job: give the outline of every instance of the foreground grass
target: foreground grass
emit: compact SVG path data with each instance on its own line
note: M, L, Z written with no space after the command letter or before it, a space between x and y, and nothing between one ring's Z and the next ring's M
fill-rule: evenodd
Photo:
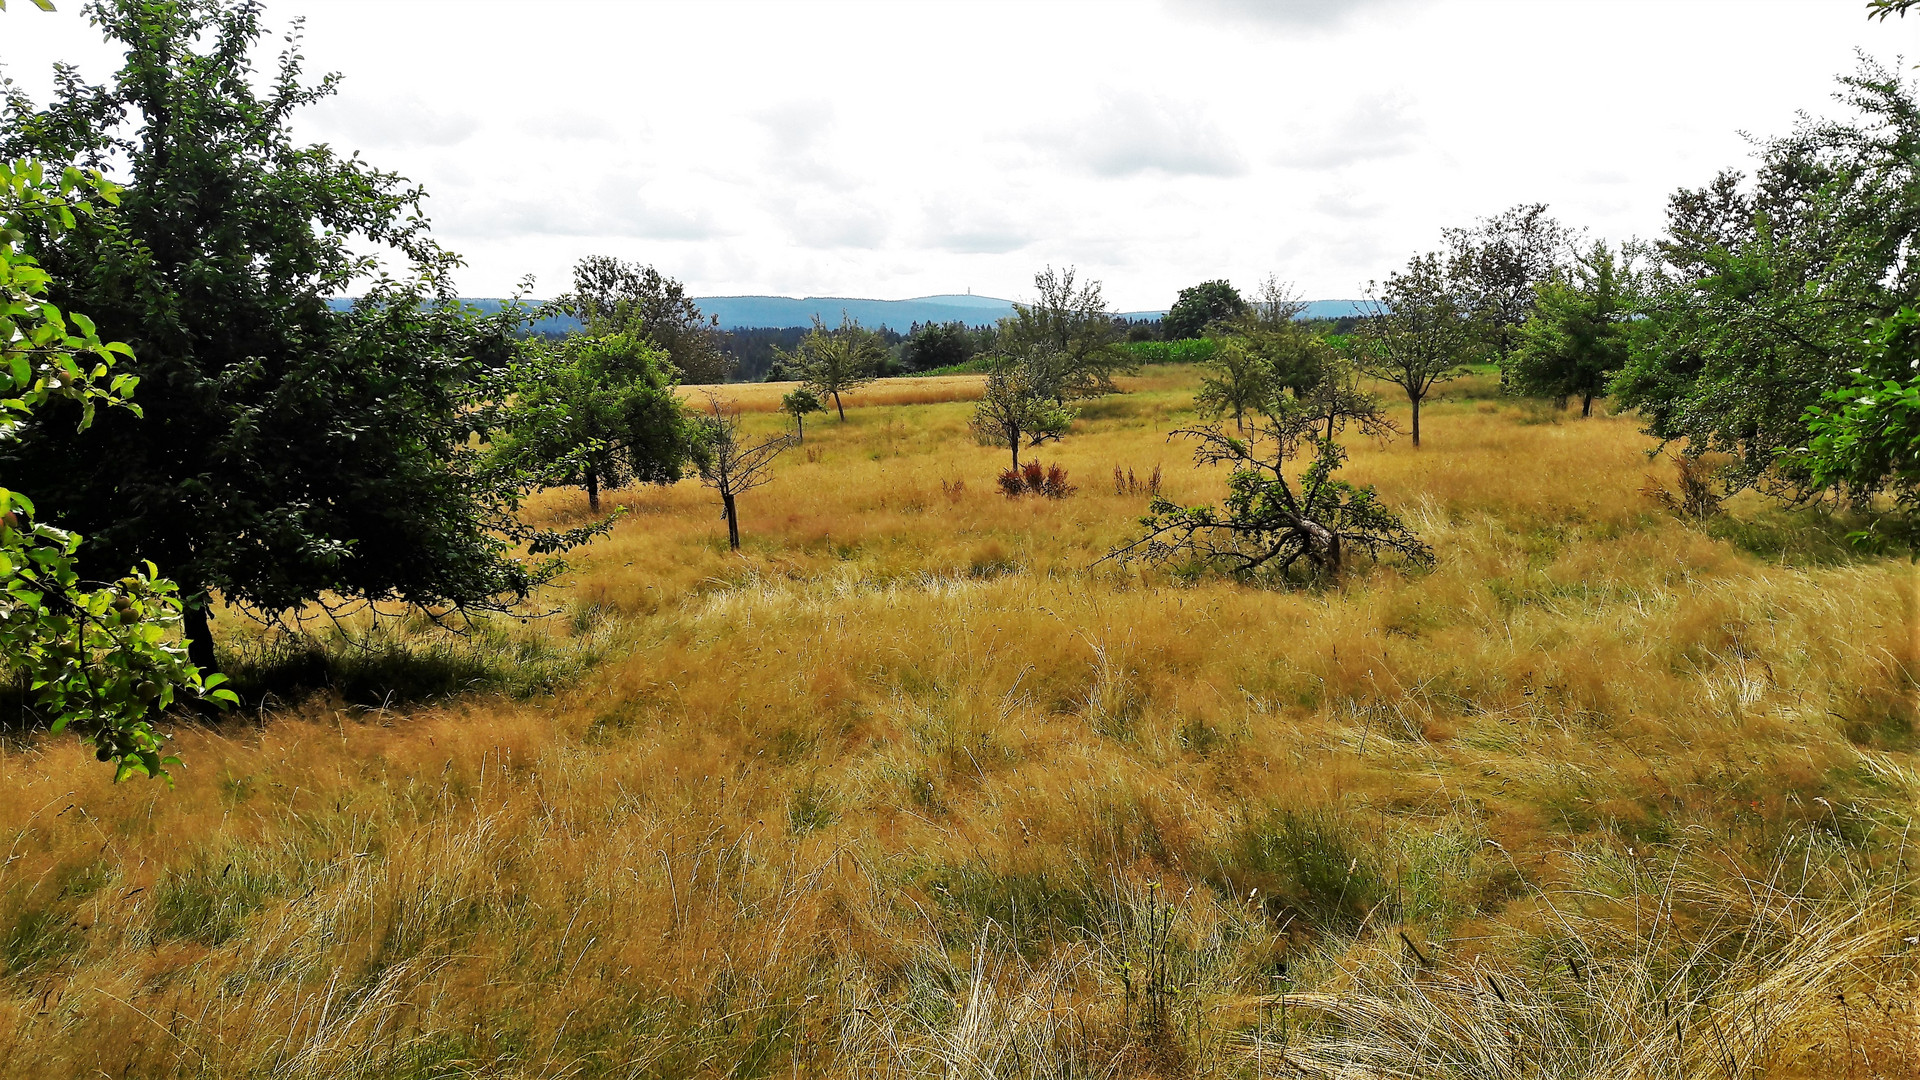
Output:
M26 741L0 755L0 1075L357 1076L1904 1076L1920 1070L1912 881L1914 582L1908 563L1848 553L1821 524L1737 504L1736 526L1686 527L1639 494L1652 467L1630 420L1573 420L1504 404L1475 382L1430 413L1427 448L1356 446L1351 472L1408 511L1441 558L1431 574L1361 571L1337 588L1279 592L1091 564L1130 532L1145 497L1115 491L1112 471L1163 472L1176 499L1212 498L1222 477L1192 470L1164 432L1190 418L1190 375L1165 369L1086 409L1072 439L1044 450L1082 485L1072 499L1008 501L989 490L1001 457L968 441L963 387L942 403L863 407L813 425L772 486L741 501L746 552L730 556L714 503L694 485L621 493L630 512L554 600L562 615L459 647L397 632L452 682L404 703L413 667L352 667L363 709L323 695L250 723L183 732L179 787L110 786L71 740ZM555 522L585 517L579 493L553 492L537 510Z

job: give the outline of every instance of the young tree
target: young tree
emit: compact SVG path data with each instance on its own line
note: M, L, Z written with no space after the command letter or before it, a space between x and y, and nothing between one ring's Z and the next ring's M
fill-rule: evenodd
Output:
M178 589L150 563L136 567L112 584L84 581L77 563L82 537L34 518L35 506L24 494L0 486L0 674L18 685L55 734L66 729L94 743L97 758L114 766L116 782L134 775L163 778L178 759L168 754L151 720L181 698L223 706L238 702L221 675L204 675L174 642L182 620ZM17 237L30 221L57 232L95 214L95 200L118 203L116 187L71 167L50 178L37 162L0 163L0 444L50 401L63 400L78 406L80 428L90 425L100 404L139 413L129 399L138 380L111 369L131 354L124 342L102 342L89 318L46 304L47 275L17 247Z
M86 564L122 567L151 560L180 583L191 662L212 669L211 596L271 614L330 596L405 601L470 609L502 609L563 569L551 553L585 536L530 532L511 516L521 489L479 473L471 439L482 376L507 352L504 323L478 324L453 303L450 273L458 261L429 239L417 188L323 145L297 146L288 127L293 111L333 92L333 78L303 85L296 41L269 78L256 78L249 56L262 32L260 5L219 0L98 0L85 11L126 54L115 80L95 87L63 74L56 103L37 112L18 90L8 94L0 124L0 154L120 168L127 181L115 227L86 219L66 232L29 226L23 244L53 276L49 296L60 308L92 313L103 336L133 344L126 372L140 378L144 420L115 409L76 434L77 406L52 403L0 449L0 464L50 515L87 534ZM387 276L361 242L404 263L404 277ZM363 289L352 311L334 311L329 298ZM524 540L537 560L513 556Z
M1105 303L1098 280L1076 285L1076 272L1072 267L1057 272L1050 266L1035 275L1037 299L1033 305L1015 303L1015 315L1000 321L997 350L1005 355L1025 357L1037 365L1031 369L1046 394L1061 405L1071 398L1088 397L1117 392L1111 377L1138 367L1124 344L1125 333Z
M783 396L781 400L781 409L793 419L796 427L796 442L804 442L804 417L810 413L824 413L824 407L816 394L803 386Z
M901 360L906 370L917 372L952 366L966 362L974 356L976 351L975 337L962 322L954 321L945 323L916 324L902 346Z
M741 547L736 502L737 495L772 482L772 461L797 441L785 434L750 442L741 431L738 408L707 392L708 410L701 420L693 447L693 456L702 483L720 494L728 526L730 549L737 551Z
M977 439L986 444L1005 445L1010 449L1013 470L1019 469L1019 451L1023 440L1035 447L1049 439L1058 439L1069 429L1075 414L1073 409L1056 401L1048 391L1043 373L1053 369L1047 358L1036 350L1021 358L998 358L989 373L971 424Z
M1537 287L1555 277L1574 234L1549 215L1545 204L1519 204L1493 217L1480 219L1473 227L1443 230L1447 247L1446 272L1464 312L1472 318L1491 356L1502 363L1517 345L1521 326L1534 314Z
M716 323L707 319L679 281L662 275L655 267L607 256L588 256L578 261L573 272L573 290L557 302L557 307L578 317L592 335L635 334L663 351L683 382L698 384L723 383L731 372L730 359L721 351Z
M492 466L539 478L541 483L584 487L591 511L600 511L600 486L617 487L634 481L667 484L681 479L691 432L686 414L675 393L665 352L627 333L609 335L571 334L552 344L533 339L502 385L498 436L494 442Z
M1358 365L1363 372L1402 387L1412 408L1411 440L1417 448L1421 443L1420 407L1435 385L1463 374L1462 363L1471 358L1476 341L1472 326L1456 295L1450 290L1439 255L1432 253L1413 257L1403 271L1390 274L1384 288L1379 290L1358 340Z
M1196 407L1205 415L1216 417L1232 415L1238 431L1245 432L1245 414L1259 408L1280 389L1276 383L1273 364L1241 338L1229 338L1220 342L1212 355L1200 364L1205 370L1200 389L1195 396Z
M1272 571L1283 579L1303 559L1314 574L1338 578L1354 548L1375 556L1390 551L1416 567L1432 564L1432 551L1369 487L1352 485L1335 478L1347 455L1333 437L1351 423L1379 436L1392 431L1374 410L1351 414L1336 406L1328 419L1298 401L1276 394L1252 424L1252 438L1236 437L1217 424L1175 432L1200 442L1194 457L1198 465L1225 463L1232 467L1225 504L1182 507L1165 497L1156 497L1142 521L1146 533L1106 557L1161 562L1187 559L1241 577ZM1313 458L1297 476L1289 476L1288 465L1310 447Z
M1633 251L1625 248L1618 254L1603 241L1596 241L1589 250L1578 257L1570 271L1538 284L1536 313L1523 325L1505 363L1506 385L1509 392L1564 401L1576 396L1582 400L1582 417L1590 417L1593 399L1604 394L1611 379L1626 363L1634 296Z
M1167 340L1191 339L1201 336L1211 324L1232 320L1246 314L1249 306L1237 289L1225 280L1213 280L1180 290L1175 302L1162 319L1162 331Z
M792 353L774 347L775 362L796 376L804 388L820 398L832 397L842 423L846 418L841 395L873 380L887 357L887 350L879 335L862 327L850 316L843 314L842 324L830 332L816 315L813 327Z

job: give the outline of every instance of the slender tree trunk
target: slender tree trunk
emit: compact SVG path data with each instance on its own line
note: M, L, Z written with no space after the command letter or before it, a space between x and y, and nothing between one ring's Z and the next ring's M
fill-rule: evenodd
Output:
M729 533L730 549L736 551L740 549L740 541L735 500L735 496L729 493L723 495L723 502L727 520Z
M210 598L203 592L196 592L188 595L183 611L184 633L187 640L189 661L209 675L216 671L214 644L210 626Z
M1590 418L1591 414L1591 408L1594 398L1594 394L1583 394L1583 418Z
M795 414L798 442L804 442L804 419L802 414Z
M1409 395L1412 409L1412 420L1411 425L1412 443L1415 448L1420 447L1420 416L1421 398L1410 393Z
M1019 468L1019 455L1020 433L1016 431L1010 436L1010 447L1012 455L1012 467L1016 472Z
M600 510L598 479L597 472L590 467L586 470L585 478L590 510L596 513Z
M846 418L842 401L839 392L835 391L833 394L835 402L839 414L839 418L843 423Z

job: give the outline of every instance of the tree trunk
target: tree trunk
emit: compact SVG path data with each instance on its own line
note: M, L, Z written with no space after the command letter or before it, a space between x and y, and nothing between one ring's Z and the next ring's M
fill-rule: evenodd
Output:
M590 466L586 471L585 475L590 511L597 513L600 509L599 493L597 472Z
M797 433L797 441L803 443L804 441L804 418L802 414L795 413Z
M1019 456L1020 434L1016 431L1010 436L1010 447L1012 455L1012 467L1016 472L1019 468Z
M839 392L835 391L833 395L840 419L843 423L846 419L844 410L844 406L841 400Z
M187 640L189 660L205 674L216 672L214 645L210 627L210 598L203 592L188 596L183 611L184 633Z
M1411 425L1412 443L1415 448L1420 447L1420 414L1421 398L1410 394L1410 398L1412 409L1412 420Z
M1594 398L1594 394L1585 394L1583 397L1583 410L1582 414L1583 418L1590 418L1591 414L1591 408Z
M738 551L740 547L740 541L735 498L734 494L726 494L722 497L728 525L730 546L731 550Z

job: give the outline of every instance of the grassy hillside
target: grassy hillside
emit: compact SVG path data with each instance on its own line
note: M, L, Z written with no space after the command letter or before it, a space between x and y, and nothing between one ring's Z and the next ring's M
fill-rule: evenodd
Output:
M1663 512L1641 489L1669 474L1630 419L1563 415L1498 399L1487 375L1458 382L1424 420L1427 446L1354 444L1350 473L1405 510L1440 558L1431 573L1362 568L1338 588L1273 591L1094 563L1132 533L1153 474L1177 500L1216 499L1223 482L1164 436L1191 416L1192 372L1153 367L1117 397L1087 403L1069 440L1038 452L1080 485L1071 499L1010 501L992 490L1004 454L968 438L969 377L880 384L849 400L849 421L815 420L771 486L741 499L745 552L731 557L715 500L692 483L616 494L629 511L550 601L557 615L450 641L416 625L325 647L343 690L182 736L178 787L109 784L73 739L13 738L0 753L0 1076L521 1077L1032 1076L1876 1077L1920 1071L1913 873L1915 580L1909 562L1848 551L1835 524L1736 500L1732 518L1695 527ZM288 654L227 617L217 623L242 674L285 677ZM551 522L586 520L581 493L550 491L533 510ZM770 411L782 387L725 388Z

